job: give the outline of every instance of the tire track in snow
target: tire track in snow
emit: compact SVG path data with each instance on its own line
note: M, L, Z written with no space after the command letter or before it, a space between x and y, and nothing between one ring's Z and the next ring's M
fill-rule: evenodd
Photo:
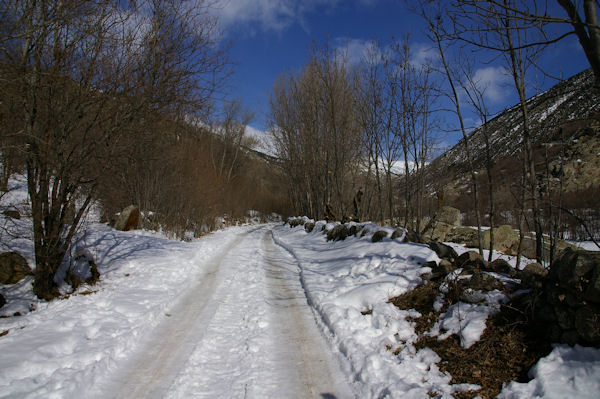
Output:
M273 308L272 313L275 324L281 329L280 334L277 338L281 346L290 349L282 351L282 359L291 378L300 388L296 396L285 397L338 399L354 397L348 385L347 379L341 371L338 363L334 358L315 322L314 315L310 307L303 287L300 282L299 269L296 259L274 243L271 230L264 235L263 243L265 250L265 268Z
M317 326L300 281L297 261L273 242L271 230L261 227L241 235L212 260L212 266L171 312L171 316L153 331L143 347L147 351L133 362L116 395L121 398L297 398L341 399L354 397L348 382Z
M123 376L115 398L162 398L188 356L194 349L196 341L201 338L209 321L213 318L219 303L214 294L218 284L218 279L223 259L239 245L245 237L258 229L253 229L236 238L208 262L210 266L199 278L197 284L193 286L167 314L168 318L152 331L142 346L142 350L129 367L131 371Z

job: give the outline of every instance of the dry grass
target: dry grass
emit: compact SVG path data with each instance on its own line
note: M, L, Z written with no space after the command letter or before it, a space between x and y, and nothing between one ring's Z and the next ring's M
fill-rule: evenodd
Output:
M439 284L429 282L401 296L390 299L391 303L402 309L415 309L423 316L415 319L415 331L420 337L416 344L417 349L428 347L436 352L442 360L438 363L441 370L451 375L453 384L467 383L482 386L481 390L454 394L456 398L471 398L476 395L485 398L496 397L500 392L504 383L512 381L527 382L529 369L542 357L547 355L551 349L550 343L544 340L545 332L528 318L524 303L517 301L509 306L503 306L500 312L488 319L486 329L480 340L468 349L463 349L460 345L460 339L454 335L443 341L438 341L437 337L424 336L438 319L441 312L435 313L432 306L438 294Z

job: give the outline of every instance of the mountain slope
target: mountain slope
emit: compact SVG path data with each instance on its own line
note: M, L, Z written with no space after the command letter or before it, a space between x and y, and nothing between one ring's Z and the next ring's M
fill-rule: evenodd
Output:
M559 158L565 169L585 169L591 171L598 169L598 151L593 152L597 147L597 132L600 125L600 94L593 89L594 77L591 70L586 70L527 100L529 115L529 124L537 163L543 163L548 156L551 167L558 167ZM504 173L520 173L520 167L511 168L506 165L507 161L520 164L520 155L524 147L522 140L522 131L523 127L520 106L517 104L470 133L468 139L476 169L480 170L485 167L485 128L489 134L490 152L496 168L504 169ZM433 161L429 168L429 181L457 187L457 181L464 181L468 172L468 159L462 139L456 145ZM592 180L582 183L583 187L600 186L600 177L594 172L592 176L584 170L580 173L571 173L571 178L588 176ZM577 145L579 139L586 136L592 140L585 140L585 145ZM579 164L576 168L566 166L573 161ZM521 176L510 176L518 181ZM584 163L583 157L590 161Z

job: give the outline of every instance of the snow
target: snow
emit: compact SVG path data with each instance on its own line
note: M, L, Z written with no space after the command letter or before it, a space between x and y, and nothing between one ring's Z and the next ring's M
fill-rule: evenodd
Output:
M568 240L567 242L585 250L590 251L600 251L600 248L592 241L572 241Z
M572 96L575 92L571 92L564 95L555 101L556 102L549 107L541 112L538 119L538 122L542 122L547 119L547 117L555 112L558 107Z
M429 348L415 349L414 317L420 316L416 310L400 310L387 299L408 292L424 282L420 276L431 270L423 264L440 259L427 246L385 238L379 243L371 243L372 234L379 229L391 234L394 228L365 224L371 232L363 237L349 237L343 241L327 241L322 231L335 227L336 223L317 222L312 232L275 223L231 227L188 242L167 239L163 234L146 231L118 232L105 225L89 222L81 233L75 251L93 256L102 277L96 286L83 285L67 298L47 303L36 299L32 293L32 276L12 286L0 286L8 302L1 310L0 335L0 398L133 397L199 398L206 397L298 397L423 398L434 392L442 399L477 386L451 383L451 377L438 369L439 356ZM598 349L558 345L530 371L531 382L505 384L501 397L593 398L600 388L600 353ZM506 298L500 291L485 292L471 291L472 303L460 302L449 307L429 333L442 338L457 333L465 349L477 342L485 327L485 320ZM33 267L32 246L22 179L12 179L13 190L1 200L18 208L23 216L19 221L3 217L2 248L20 251ZM458 272L448 278L469 278ZM436 303L440 310L444 287ZM452 245L460 253L468 249Z
M318 221L312 232L308 234L301 226L291 229L285 225L274 230L275 242L288 250L300 265L302 284L306 292L308 301L313 307L327 332L333 337L332 342L349 362L353 380L357 381L357 398L424 398L431 390L449 398L452 393L474 388L472 386L450 385L450 376L441 372L436 364L441 359L428 348L416 350L414 344L418 337L414 330L414 324L406 318L418 315L416 311L401 310L389 303L387 299L409 291L422 283L420 275L431 270L423 265L426 261L439 261L438 256L425 245L403 242L387 238L377 243L372 243L369 234L361 238L350 237L343 241L327 242L321 231L324 225L327 230L335 225Z
M572 347L564 345L557 345L547 357L541 359L530 371L530 376L534 378L528 383L512 382L505 386L499 397L500 399L540 398L555 399L563 398L596 399L600 390L600 353L599 349L578 346Z
M494 250L492 256L492 261L498 259L502 259L508 262L512 267L516 268L517 260L517 256L507 255L501 252ZM445 242L443 243L451 247L456 251L459 256L465 252L474 251L478 250L474 248L469 248L465 245L451 242ZM536 262L536 259L530 259L525 257L521 257L521 262L519 268L522 270L527 264ZM483 250L483 259L487 260L489 255L489 250Z
M95 287L86 287L94 292L88 295L73 295L67 300L34 303L37 310L18 317L0 319L0 330L10 332L0 339L2 371L0 375L0 397L75 397L86 391L118 364L131 355L140 338L166 318L166 314L176 301L179 293L188 289L193 281L202 277L206 269L201 261L210 257L236 238L244 229L231 228L227 233L218 232L200 242L190 244L168 240L147 232L117 232L103 225L93 225L86 241L92 251L102 277L101 283ZM17 290L3 292L10 304L15 295L23 295L25 288L31 291L31 277Z

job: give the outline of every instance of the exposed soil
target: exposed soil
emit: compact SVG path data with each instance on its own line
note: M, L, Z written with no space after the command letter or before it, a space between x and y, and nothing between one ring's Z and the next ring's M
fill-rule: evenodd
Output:
M404 310L413 309L417 310L423 316L415 318L408 319L415 322L415 332L420 336L425 332L432 328L439 315L433 312L433 304L436 298L439 294L439 283L428 282L408 292L392 299L388 301L397 307Z
M414 319L416 325L415 330L420 337L415 346L419 349L427 347L435 351L442 359L439 364L441 370L451 375L453 384L467 383L482 386L481 390L454 394L456 398L471 398L476 395L485 398L492 398L499 394L503 384L512 381L529 382L528 371L540 358L546 356L551 350L550 342L543 339L547 334L529 318L526 301L516 300L501 308L500 312L487 319L487 327L480 340L468 349L463 349L460 344L460 340L455 334L444 341L438 341L437 337L425 336L443 311L435 313L432 306L435 299L439 294L437 283L428 282L412 291L390 300L390 302L402 309L415 309L424 316Z

